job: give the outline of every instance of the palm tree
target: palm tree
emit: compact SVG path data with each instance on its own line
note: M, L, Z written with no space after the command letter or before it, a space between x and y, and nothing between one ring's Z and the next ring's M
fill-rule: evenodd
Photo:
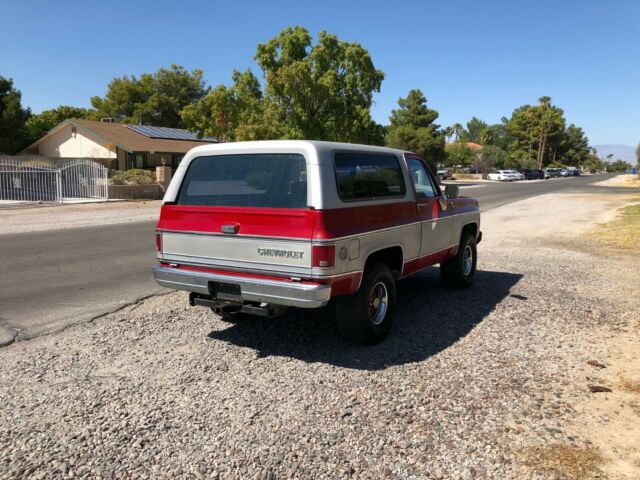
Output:
M463 134L464 130L464 128L460 123L456 123L451 127L452 131L452 132L455 137L454 142L458 142L459 137Z
M443 132L448 143L453 134L453 129L450 125L449 127L445 127L443 130ZM639 147L640 149L640 146Z

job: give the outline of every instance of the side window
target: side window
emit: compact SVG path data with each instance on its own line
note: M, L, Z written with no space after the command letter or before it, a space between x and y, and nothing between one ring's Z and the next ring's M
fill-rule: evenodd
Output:
M334 161L337 185L340 198L345 201L356 200L363 200L405 195L406 192L400 165L396 156L389 154L383 154L352 152L335 152Z
M433 198L437 196L437 192L424 165L420 160L413 158L408 158L407 162L410 173L413 180L418 198Z

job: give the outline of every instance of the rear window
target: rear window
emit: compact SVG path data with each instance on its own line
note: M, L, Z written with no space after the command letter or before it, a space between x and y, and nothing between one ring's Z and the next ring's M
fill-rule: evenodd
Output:
M334 154L334 162L339 196L343 201L371 199L394 196L401 196L405 194L405 187L399 162L395 155L385 154L376 154L352 152L339 152Z
M307 185L306 162L301 154L235 154L199 157L191 162L182 183L176 204L183 205L229 206L277 208L307 208Z

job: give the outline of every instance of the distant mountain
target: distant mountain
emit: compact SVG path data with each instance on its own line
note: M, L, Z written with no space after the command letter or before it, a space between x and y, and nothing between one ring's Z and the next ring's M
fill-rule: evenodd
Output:
M606 155L613 154L612 161L620 159L636 166L637 160L635 151L635 147L624 145L614 145L598 145L592 146L597 150L597 154L600 159L607 161Z

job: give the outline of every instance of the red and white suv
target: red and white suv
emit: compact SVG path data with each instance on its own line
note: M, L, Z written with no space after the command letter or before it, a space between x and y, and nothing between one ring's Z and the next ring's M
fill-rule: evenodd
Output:
M476 244L481 240L479 206L474 199L458 197L458 187L448 187L444 194L424 161L413 153L381 147L313 141L267 141L204 145L191 150L181 162L164 197L156 234L158 264L153 271L159 285L191 292L190 304L210 307L220 315L234 315L241 312L268 316L283 307L319 308L335 297L340 331L349 338L366 344L380 341L389 330L396 305L396 280L438 263L444 282L453 287L466 287L472 284L476 267Z

